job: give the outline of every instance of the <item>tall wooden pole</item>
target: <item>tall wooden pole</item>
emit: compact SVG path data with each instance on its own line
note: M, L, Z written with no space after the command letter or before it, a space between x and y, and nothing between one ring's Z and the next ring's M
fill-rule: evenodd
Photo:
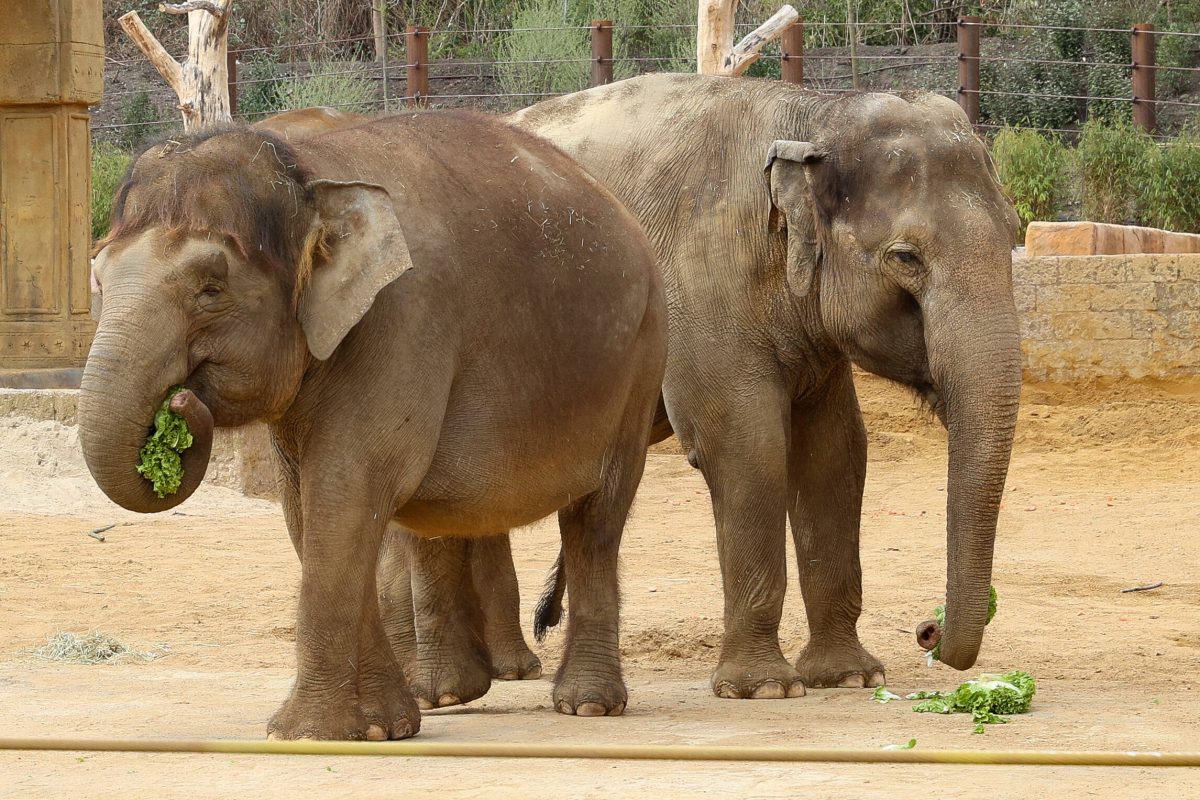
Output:
M1148 133L1154 133L1157 127L1156 112L1156 35L1151 24L1139 23L1134 25L1131 34L1131 40L1133 60L1132 78L1133 86L1133 118L1135 125Z
M969 16L959 18L957 25L958 51L958 71L959 83L957 95L958 102L973 125L978 124L980 116L979 88L980 40L980 18Z

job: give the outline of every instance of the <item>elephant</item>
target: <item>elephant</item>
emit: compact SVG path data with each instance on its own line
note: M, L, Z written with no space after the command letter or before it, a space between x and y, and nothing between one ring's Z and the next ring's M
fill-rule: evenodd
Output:
M473 635L482 645L470 648L472 659L472 697L481 696L491 684L482 673L499 680L527 680L542 677L541 660L533 653L522 634L519 616L519 594L507 536L481 537L468 542L469 560L478 579L465 586L478 597L479 613L466 619L474 621ZM446 670L462 673L462 664L437 665L427 647L423 666L416 643L417 639L405 530L392 522L384 536L376 578L383 622L394 652L413 685L418 705L425 707L454 704L461 701L453 689L433 695L438 683L446 683ZM372 117L327 107L314 107L281 112L254 123L253 128L268 130L291 142L336 129L362 124ZM439 624L437 615L422 618L421 629L436 628Z
M539 102L507 117L513 124L556 143L615 193L643 224L658 257L668 296L669 356L652 442L676 434L692 466L701 470L711 492L724 597L724 637L710 688L724 699L802 697L806 687L876 687L885 681L885 667L861 643L858 631L863 589L858 545L868 443L853 381L854 365L909 388L948 429L946 614L939 659L960 671L975 664L986 625L998 510L1008 469L1020 395L1021 349L1010 272L1018 219L998 182L989 154L956 103L931 93L824 95L773 80L656 73ZM785 543L790 521L810 639L792 664L784 656L777 636L786 588ZM566 581L558 574L537 612L538 629L557 621Z
M77 420L85 462L99 487L117 504L137 512L160 512L186 501L203 479L214 427L267 422L280 467L282 515L302 565L296 630L297 680L267 730L276 739L402 739L419 731L420 713L384 631L376 595L376 568L385 527L394 522L415 535L410 555L424 577L421 596L447 606L464 584L468 541L558 514L573 608L566 650L551 693L558 712L586 716L622 714L627 701L618 648L617 553L626 517L640 479L666 361L666 301L651 247L636 221L615 197L555 147L494 117L467 111L395 116L287 141L267 130L234 125L180 136L152 146L136 159L115 196L110 233L96 245L95 274L102 297L100 319L83 375ZM160 496L134 469L157 408L172 386L187 387L169 403L188 422L196 443L183 453L183 480L177 493ZM436 631L450 647L468 642L469 628L447 624Z

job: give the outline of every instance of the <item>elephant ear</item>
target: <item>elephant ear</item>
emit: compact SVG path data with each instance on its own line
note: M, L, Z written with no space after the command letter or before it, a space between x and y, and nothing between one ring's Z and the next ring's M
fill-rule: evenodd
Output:
M408 246L389 194L383 187L369 183L313 180L305 186L312 197L316 213L307 239L297 284L299 294L298 315L310 352L320 360L328 359L344 338L369 310L378 292L413 266Z
M798 296L806 296L811 289L820 255L820 243L832 217L833 203L828 153L811 142L778 140L769 147L764 171L768 180L771 206L770 219L774 221L781 217L786 221L787 239L787 279L792 292Z

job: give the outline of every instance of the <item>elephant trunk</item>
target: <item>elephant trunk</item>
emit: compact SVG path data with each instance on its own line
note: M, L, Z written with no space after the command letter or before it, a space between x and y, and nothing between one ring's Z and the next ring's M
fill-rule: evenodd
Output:
M962 671L976 662L987 621L997 519L1009 463L1017 416L1021 384L1021 356L1017 318L1010 292L990 295L1009 298L990 303L958 297L944 304L940 314L930 308L927 330L932 375L938 387L942 415L948 430L949 454L947 480L947 583L945 624L941 636L940 661Z
M78 412L80 439L87 466L98 486L112 501L133 512L150 513L168 510L185 501L203 480L211 452L214 419L205 404L189 391L174 397L171 408L184 417L193 436L193 445L182 453L183 481L176 493L159 499L148 480L136 471L140 450L153 430L154 415L171 387L185 382L188 374L184 324L165 310L151 310L152 303L138 301L138 292L106 289L100 322L83 375Z

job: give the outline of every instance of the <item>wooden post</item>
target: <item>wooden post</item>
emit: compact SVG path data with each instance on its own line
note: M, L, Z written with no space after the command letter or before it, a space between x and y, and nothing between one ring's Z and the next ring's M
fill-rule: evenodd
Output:
M1133 118L1135 125L1150 134L1156 131L1156 37L1153 27L1146 23L1139 23L1134 25L1131 32L1133 101Z
M980 31L980 20L977 16L959 17L957 24L958 56L958 70L959 84L957 92L957 99L972 125L978 124L980 103L979 98Z
M386 33L383 0L367 0L370 4L371 15L375 54L376 61L382 63L386 60Z
M406 31L406 50L407 102L409 106L426 105L429 92L428 85L428 28L408 24Z
M237 113L237 58L235 52L227 52L227 59L228 90L229 106L229 110L231 117Z
M804 35L803 20L799 19L787 28L781 39L781 79L786 82L797 84L803 84L804 60Z
M847 0L847 38L849 47L850 65L852 88L857 92L860 88L860 84L857 53L858 34L857 17L857 0Z
M613 21L608 19L591 20L591 65L590 86L594 87L604 85L612 82L614 69L612 36L613 36Z
M118 18L121 26L177 95L185 129L189 131L216 123L230 121L227 63L227 30L231 0L187 0L177 5L159 4L160 12L177 15L187 14L189 27L188 58L181 64L176 62L146 27L135 10Z
M697 32L697 72L701 74L724 75L740 75L759 59L761 49L768 43L780 37L788 26L800 16L791 5L785 5L769 19L735 45L733 41L734 31L734 18L738 0L699 0Z

